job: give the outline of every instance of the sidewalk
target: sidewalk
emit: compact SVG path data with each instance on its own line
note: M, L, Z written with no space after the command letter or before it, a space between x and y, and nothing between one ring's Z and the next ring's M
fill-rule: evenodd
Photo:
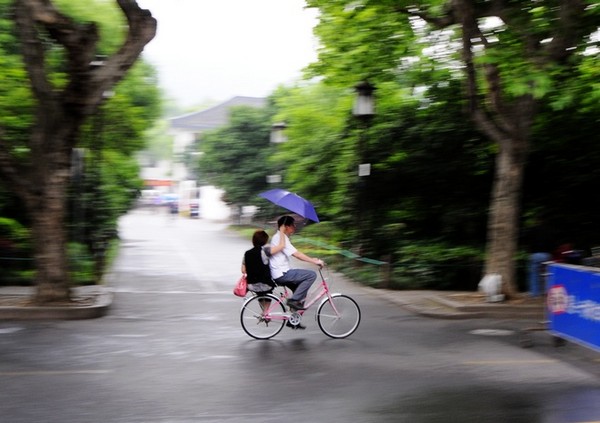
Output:
M414 313L425 317L443 319L469 319L490 317L494 318L529 319L539 321L544 319L544 307L541 299L531 299L497 303L486 302L484 296L475 292L435 291L428 290L408 291L397 291L360 287L364 292L388 301ZM0 287L0 320L68 319L88 319L101 317L107 314L113 299L113 295L109 288L102 286L87 286L74 289L74 305L45 307L33 306L28 301L34 292L32 287Z
M496 303L487 302L485 296L477 292L437 291L395 291L370 289L373 294L392 302L416 314L432 318L447 319L499 318L528 319L540 321L545 319L543 302L541 298L534 299L530 298Z
M65 320L76 320L97 318L106 315L113 299L113 294L109 289L103 286L85 286L73 288L73 303L68 305L44 306L33 306L30 301L34 293L34 287L0 287L0 320L48 320L52 319Z

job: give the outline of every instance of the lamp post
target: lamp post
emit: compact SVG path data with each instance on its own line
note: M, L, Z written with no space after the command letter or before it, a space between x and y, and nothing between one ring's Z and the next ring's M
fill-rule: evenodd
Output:
M374 96L375 86L366 81L363 81L355 86L356 96L353 108L353 115L361 121L362 125L362 129L359 138L358 148L359 168L359 176L366 176L370 175L370 163L362 163L364 152L364 138L363 133L369 125L370 121L375 115L375 103Z
M354 87L356 94L353 110L353 114L360 122L362 126L359 135L357 150L358 162L358 192L356 196L356 215L358 220L359 236L361 245L359 250L363 249L362 245L364 238L365 226L364 219L365 217L362 209L364 205L363 196L366 191L366 180L363 179L371 174L371 163L363 163L365 154L364 138L366 130L371 120L375 114L375 105L374 92L376 88L366 80L358 84Z
M281 144L287 142L287 137L285 133L285 129L287 128L287 124L284 122L278 122L271 125L270 142L273 144ZM281 184L282 178L281 171L277 174L267 175L266 180L268 184Z
M91 151L92 166L91 167L92 183L90 187L92 196L91 201L91 212L89 217L91 250L94 257L94 281L100 284L106 261L105 255L110 237L108 229L108 223L111 217L110 205L107 202L105 189L102 183L102 166L103 156L102 151L104 147L105 103L114 96L114 91L104 91L101 98L98 103L92 126L93 131ZM89 65L93 68L102 68L105 64L106 56L98 56Z
M359 118L364 120L371 118L375 115L374 92L376 90L375 86L374 86L367 81L363 81L355 86L356 96L353 109L353 114Z
M270 142L274 144L280 144L286 142L287 138L285 134L285 129L287 128L287 124L284 122L273 123L270 138Z

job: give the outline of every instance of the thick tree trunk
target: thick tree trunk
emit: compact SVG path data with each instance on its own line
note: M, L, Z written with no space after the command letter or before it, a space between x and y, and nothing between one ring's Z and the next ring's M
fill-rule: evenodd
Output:
M516 140L504 142L496 158L495 178L493 183L488 222L488 236L485 275L500 274L502 282L502 292L508 298L515 297L518 292L516 280L516 269L515 258L518 242L518 224L520 209L520 194L522 185L524 169L524 158L520 148L514 148L515 145L520 146L525 142Z
M507 99L503 96L501 75L496 65L488 64L477 66L474 59L474 40L480 39L485 41L483 45L488 45L485 35L481 33L474 3L467 0L455 0L462 27L463 57L467 79L467 97L469 101L469 112L478 128L496 144L499 150L496 159L495 175L490 204L488 223L488 233L485 270L485 275L499 274L502 282L502 292L508 298L514 297L517 293L515 254L517 250L519 225L520 197L526 157L528 150L528 138L535 113L535 99L527 93L516 99ZM480 82L485 79L487 86L485 97L481 95Z
M37 204L28 204L32 220L32 234L34 238L35 249L34 257L36 264L36 275L35 279L37 288L35 300L39 304L63 301L68 301L70 297L70 284L67 249L67 243L65 227L66 205L66 196L69 173L68 159L64 158L58 164L52 163L46 165L45 180L40 188L41 192L37 199Z

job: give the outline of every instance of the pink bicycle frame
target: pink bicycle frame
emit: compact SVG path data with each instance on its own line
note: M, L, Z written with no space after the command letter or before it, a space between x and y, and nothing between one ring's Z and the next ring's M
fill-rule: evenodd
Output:
M321 278L321 285L318 292L310 296L305 303L305 310L298 310L297 313L301 315L316 302L326 296L331 299L331 295L329 287L325 279L322 274L319 268L319 274ZM272 320L289 320L289 314L280 315L272 314L271 313L277 305L282 303L282 300L288 298L288 289L284 287L284 291L279 297L277 303L270 305L265 311L264 316ZM331 305L334 310L337 315L339 313L335 308L335 304L331 301Z

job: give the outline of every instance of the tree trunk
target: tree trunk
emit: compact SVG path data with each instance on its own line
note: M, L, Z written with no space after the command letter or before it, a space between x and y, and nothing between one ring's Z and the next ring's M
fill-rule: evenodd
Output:
M64 160L59 164L47 164L46 177L39 196L35 196L35 204L28 204L32 220L32 234L34 238L34 257L36 264L36 275L35 280L37 288L35 301L40 304L61 301L68 301L70 297L70 284L67 249L67 243L65 227L66 205L66 196L69 173L68 160Z
M502 143L496 159L496 165L495 176L492 191L488 221L488 236L485 271L485 275L500 274L502 282L502 293L508 298L515 297L517 293L515 257L518 243L518 224L520 208L520 194L522 185L524 169L524 155L521 148L515 148L514 146L522 146L526 142L518 140L508 140Z
M467 81L467 97L469 101L469 112L477 127L497 145L499 150L496 159L495 176L492 190L488 222L488 233L485 270L485 275L500 274L502 283L502 291L508 299L517 294L515 255L518 243L520 197L526 157L528 150L528 138L535 113L536 102L529 93L514 99L506 99L503 94L501 75L497 65L487 64L476 66L474 59L474 39L485 39L485 35L481 33L474 3L467 0L455 0L457 9L461 11L460 16L462 27L463 57ZM485 80L487 84L485 96L481 95L480 80Z

